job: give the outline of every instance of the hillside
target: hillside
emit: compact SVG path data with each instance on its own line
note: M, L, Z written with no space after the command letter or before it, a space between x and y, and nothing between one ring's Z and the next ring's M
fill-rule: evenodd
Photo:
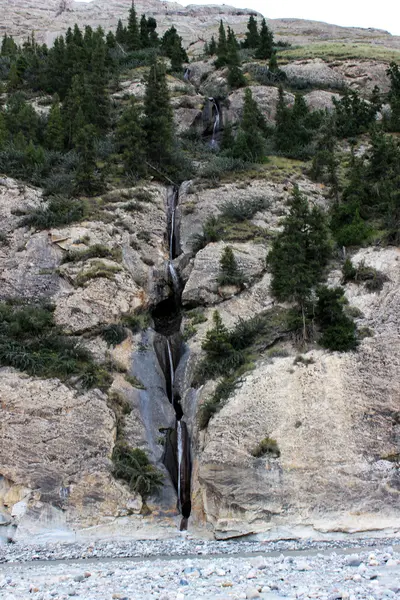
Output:
M221 539L254 533L272 537L319 537L336 532L393 532L399 528L400 386L400 195L400 39L381 31L344 28L302 20L249 21L250 13L227 7L199 7L157 2L136 3L138 23L110 34L82 28L87 24L115 30L120 17L126 26L130 1L81 3L63 2L7 4L3 27L8 32L1 49L0 162L0 538L23 540L42 535L70 538L77 530L81 535L155 537L174 535L179 527ZM21 41L33 29L37 38L19 47L9 36ZM63 35L49 51L41 45Z

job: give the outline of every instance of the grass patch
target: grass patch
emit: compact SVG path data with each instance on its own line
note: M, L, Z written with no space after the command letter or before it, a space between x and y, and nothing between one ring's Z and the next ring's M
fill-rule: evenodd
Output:
M339 59L344 60L361 59L385 62L389 63L393 61L400 62L400 50L385 47L380 45L357 43L350 44L342 43L322 42L319 43L285 49L279 51L279 56L282 62L287 62L300 59L309 59L320 58L326 61Z
M108 258L115 261L120 262L122 259L122 252L121 248L109 248L101 244L95 244L91 246L84 250L68 250L64 256L62 261L63 263L70 262L75 262L84 261L93 258Z
M0 365L13 367L28 374L45 378L51 378L55 377L66 382L73 377L79 377L80 384L85 388L97 387L101 389L107 389L111 382L111 377L104 367L97 365L89 351L81 346L77 340L64 335L61 329L55 324L53 312L54 308L47 305L25 304L18 304L10 302L0 302Z
M127 374L125 377L126 381L133 387L144 390L146 389L142 382L135 376L133 375Z
M84 286L87 282L93 279L100 278L113 279L115 274L121 271L120 267L113 265L109 265L101 261L96 261L90 269L85 271L81 271L77 276L74 282L75 287L80 287Z

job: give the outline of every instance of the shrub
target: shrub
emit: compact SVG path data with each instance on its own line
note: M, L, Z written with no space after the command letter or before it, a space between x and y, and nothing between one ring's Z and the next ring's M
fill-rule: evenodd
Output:
M200 177L206 179L214 181L219 181L224 174L230 172L236 172L243 171L249 168L251 164L239 158L234 158L215 155L200 170Z
M142 382L135 376L133 375L127 374L125 377L126 381L133 387L137 388L138 389L142 389L142 390L146 389Z
M289 352L285 348L281 348L277 347L278 348L271 348L267 353L269 358L276 358L285 357L289 356Z
M95 244L82 251L78 250L68 250L64 256L62 262L75 262L84 261L93 258L108 258L113 259L119 261L122 259L122 252L120 248L109 248L103 245L99 244Z
M68 199L61 197L52 197L46 206L35 209L28 214L22 221L22 225L27 226L35 227L39 229L46 229L63 225L83 220L87 213L87 206L82 200L74 199Z
M99 387L106 390L110 383L110 377L103 367L96 365L90 352L81 346L76 339L67 337L54 322L53 308L47 305L27 304L14 304L10 302L1 302L0 307L0 365L13 367L29 374L47 378L57 377L62 380L67 380L73 376L78 376L83 387Z
M123 325L117 324L109 324L111 325L106 325L101 328L100 335L109 346L115 346L123 342L127 337L127 333L126 329Z
M112 473L118 479L122 479L128 483L131 490L141 495L144 500L159 490L163 483L163 474L151 464L145 452L138 448L132 448L127 443L120 441L115 445L112 455L113 466Z
M251 452L252 456L258 458L263 456L268 455L274 458L280 458L280 451L276 440L267 437L262 440L259 443Z
M210 243L219 241L221 239L222 231L222 223L214 216L210 216L204 224L202 228L202 232L199 234L193 234L191 241L193 251L197 253L200 250Z
M223 203L221 207L221 215L231 221L241 222L250 219L258 212L267 209L270 205L269 201L261 196L247 200L230 200Z
M77 287L80 287L86 284L89 280L97 278L101 278L112 279L116 273L121 271L121 268L114 265L108 265L98 260L89 270L79 272L73 284Z
M204 430L208 425L211 418L222 408L224 404L233 393L240 381L237 377L224 377L218 384L213 395L208 399L199 407L198 416L198 425L200 430Z
M368 291L381 291L384 283L390 279L385 274L373 268L366 265L364 261L361 261L357 267L354 267L350 259L346 259L342 269L343 277L343 282L354 281L355 283L366 282L365 286Z
M342 288L338 287L331 289L323 286L318 289L318 300L316 308L316 317L322 328L322 335L319 342L322 346L331 350L340 352L353 350L357 347L358 343L356 335L357 329L353 320L346 315L343 309L344 300L344 292Z

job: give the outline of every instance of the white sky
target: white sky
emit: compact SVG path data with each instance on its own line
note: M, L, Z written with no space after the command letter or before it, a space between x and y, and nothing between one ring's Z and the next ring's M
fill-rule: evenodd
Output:
M302 18L346 26L372 27L386 30L395 35L400 35L400 0L284 0L272 1L268 4L263 0L228 0L224 2L216 0L177 0L181 4L226 4L242 8L252 8L263 14L268 18ZM92 0L76 0L80 2L86 2Z

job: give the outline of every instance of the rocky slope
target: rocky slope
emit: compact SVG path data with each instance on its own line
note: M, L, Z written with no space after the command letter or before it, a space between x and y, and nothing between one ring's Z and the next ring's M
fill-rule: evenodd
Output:
M118 19L126 20L132 0L94 0L88 3L80 3L73 0L14 0L2 6L2 21L0 28L0 35L6 32L20 39L30 35L34 30L37 40L51 44L56 36L75 24L82 26L89 24L93 27L101 25L105 30L115 29ZM221 18L239 34L245 32L249 14L257 14L254 10L233 8L228 5L191 5L184 7L176 2L163 2L159 0L137 0L135 4L137 13L156 17L161 32L175 24L185 44L192 51L201 50L206 40L216 33ZM271 19L268 24L274 32L276 39L298 45L325 43L347 43L370 44L385 48L400 48L400 38L382 30L341 27L324 23L299 19Z

